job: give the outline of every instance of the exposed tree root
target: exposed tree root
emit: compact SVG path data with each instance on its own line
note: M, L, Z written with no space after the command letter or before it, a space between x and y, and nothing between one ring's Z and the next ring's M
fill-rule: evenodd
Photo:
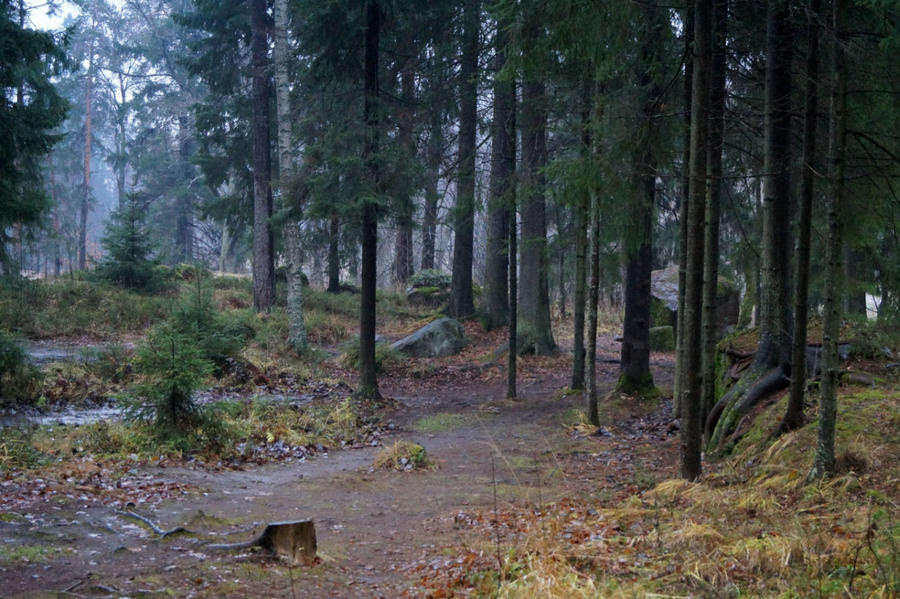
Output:
M772 393L786 387L789 383L784 364L768 369L763 365L754 365L744 375L715 405L707 418L706 429L709 441L707 447L712 450L721 450L729 440L739 421L762 399Z
M151 520L143 516L132 511L116 510L116 514L138 520L150 528L156 534L160 535L160 538L165 538L168 536L181 533L188 534L194 534L186 528L179 526L169 530L163 529Z

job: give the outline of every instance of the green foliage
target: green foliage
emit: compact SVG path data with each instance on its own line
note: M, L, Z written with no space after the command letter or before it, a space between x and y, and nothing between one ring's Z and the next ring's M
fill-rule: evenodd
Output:
M51 132L64 121L68 105L58 93L51 78L61 72L65 58L53 36L47 33L23 28L19 25L18 4L4 0L0 2L0 113L0 129L3 133L3 142L0 148L0 264L8 268L10 259L5 248L14 225L37 223L50 205L41 185L42 159L60 137ZM17 93L20 89L22 93L20 102Z
M141 202L136 194L129 194L121 207L113 212L102 241L108 254L96 269L96 276L115 285L137 290L154 291L159 289L164 285L163 273L156 268L158 261L152 257L154 250L146 220L147 206Z
M10 427L4 429L0 444L0 472L33 467L41 464L46 457L34 447L33 441L34 427Z
M415 287L448 288L451 284L451 275L436 269L426 269L414 273L409 279L409 285Z
M190 285L190 291L175 308L171 316L172 325L176 331L190 339L192 344L202 351L205 359L219 363L240 351L248 338L253 336L253 328L246 321L224 317L215 311L213 300L213 290L208 278L196 276Z
M67 277L54 280L42 281L21 280L0 285L0 327L29 338L69 337L86 336L99 339L119 337L122 333L137 333L165 317L167 303L164 297L140 294L133 291Z
M384 372L396 367L404 362L404 357L391 348L390 344L386 342L377 342L375 348L375 364L377 372ZM358 338L345 344L344 351L340 358L341 365L346 368L357 370L359 367L359 362L360 344Z
M203 350L196 345L193 338L182 333L168 322L155 326L137 351L136 367L139 373L143 375L143 382L136 387L136 395L141 401L131 406L130 415L146 419L151 414L162 428L185 429L197 424L200 415L192 397L194 391L212 371L213 365L205 358Z
M35 385L39 378L39 371L30 365L23 349L4 333L0 332L0 405L5 399L14 402L29 398L33 394Z

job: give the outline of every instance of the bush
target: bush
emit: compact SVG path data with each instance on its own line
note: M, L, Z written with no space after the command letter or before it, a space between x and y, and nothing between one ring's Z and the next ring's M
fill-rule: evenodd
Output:
M128 414L133 417L145 419L152 415L158 424L165 428L186 429L199 423L200 413L193 400L193 393L203 380L211 374L214 365L204 357L204 353L194 342L192 338L180 332L170 324L165 323L153 328L138 350L136 364L138 371L145 378L135 391L139 401L128 408Z
M33 396L40 374L38 370L29 364L25 353L20 346L4 334L0 332L0 404L5 399L14 402L25 400L30 400Z
M434 269L426 269L414 273L409 279L409 285L413 287L429 287L446 288L450 287L452 279L450 274Z
M396 367L403 363L404 359L399 353L392 349L390 344L386 342L377 342L375 348L376 372L383 372ZM344 352L339 359L344 368L359 369L360 345L358 338L346 344Z
M244 321L226 320L215 311L213 300L213 291L208 279L198 277L192 282L190 294L179 302L171 316L172 324L177 332L190 338L193 344L202 351L205 358L219 364L240 351L248 339L254 335L254 329Z

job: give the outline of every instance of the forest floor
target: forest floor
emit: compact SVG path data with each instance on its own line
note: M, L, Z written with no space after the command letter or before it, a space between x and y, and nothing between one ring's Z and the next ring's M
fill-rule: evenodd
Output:
M470 368L465 364L433 368L425 378L382 377L382 391L395 401L387 417L394 428L381 439L385 447L402 438L424 446L435 467L407 472L372 469L378 446L335 451L298 463L276 463L239 469L217 469L143 466L124 473L109 471L85 461L72 464L62 480L14 479L2 483L0 572L4 581L3 594L24 597L88 596L281 597L372 597L421 596L416 585L424 574L453 558L450 548L467 544L463 520L513 504L538 505L572 496L627 492L674 475L677 454L666 401L645 405L620 402L616 421L596 436L578 435L582 395L561 393L569 378L570 360L562 355L552 358L523 358L519 400L505 400L505 372L500 365ZM204 540L248 540L267 522L313 518L319 539L319 564L310 568L291 568L262 554L205 551ZM607 392L617 379L616 345L611 335L602 340L598 377ZM126 505L167 529L183 525L194 534L161 538L146 527L116 512ZM661 385L671 380L673 365L671 354L655 358L655 374ZM469 349L471 357L491 350L492 336L483 336L482 345Z
M670 404L674 355L654 352L650 363L662 399L638 400L611 392L618 376L617 317L607 314L598 339L598 373L602 427L585 425L583 394L568 391L572 352L519 359L518 399L505 400L504 331L484 332L475 321L465 323L471 345L456 357L418 360L390 358L379 380L386 401L373 425L348 414L346 399L356 376L343 362L357 308L351 295L313 296L317 364L285 360L281 315L260 319L247 310L244 292L225 288L217 299L257 329L255 338L242 352L250 377L238 387L222 383L199 394L206 407L224 406L232 442L254 448L247 454L229 447L193 452L154 440L146 425L89 423L61 426L54 416L28 430L17 420L0 434L0 597L517 597L732 597L834 597L888 599L900 596L900 367L881 356L852 358L844 368L867 374L840 387L837 438L839 473L825 482L806 483L816 436L815 389L810 390L807 426L774 440L770 435L784 409L784 393L765 401L728 457L705 456L703 481L691 484L677 479L678 429ZM128 368L128 349L110 348L104 361L49 365L42 385L48 396L81 398L65 414L109 415L94 402L128 385L113 380ZM260 550L214 551L207 544L247 541L269 523L312 518L318 534L318 558L313 566L292 566ZM97 317L57 338L32 328L40 353L70 353L105 343L138 342L144 316L134 319L125 336L118 330L82 338ZM390 341L412 332L432 318L387 298L380 331ZM408 471L374 468L377 458L403 440L424 446L431 464ZM165 531L184 526L189 533L162 535L122 511L137 513ZM563 320L555 328L563 347L572 343ZM119 305L96 292L97 309ZM158 313L154 298L141 313Z

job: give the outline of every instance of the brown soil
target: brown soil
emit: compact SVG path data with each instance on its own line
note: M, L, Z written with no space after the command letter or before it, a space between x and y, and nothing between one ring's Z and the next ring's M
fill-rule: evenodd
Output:
M378 448L347 450L319 456L304 463L279 463L237 472L179 468L151 468L124 474L125 485L141 477L161 488L155 500L132 508L167 529L182 525L197 534L160 537L93 496L90 485L40 489L40 483L0 487L3 493L32 493L27 513L0 512L0 578L5 582L0 595L28 597L122 596L135 597L377 597L418 596L413 564L435 563L443 548L469 542L455 525L457 513L493 509L495 493L500 507L511 502L551 502L566 496L589 494L610 500L674 474L677 430L669 421L666 401L648 407L632 400L609 395L603 407L608 422L599 435L580 437L565 426L583 402L581 394L559 394L568 383L570 360L562 356L551 359L523 359L519 401L503 400L505 374L499 366L474 369L445 366L422 380L401 376L383 381L383 392L399 401L390 417L397 426L384 445L400 439L421 443L439 468L412 472L374 471L370 468ZM253 538L266 522L312 518L317 526L320 561L314 568L292 568L256 552L211 552L204 549L206 541L231 542ZM653 359L657 384L671 384L672 356L660 354ZM617 379L617 363L598 362L598 377L607 392ZM453 413L446 428L422 433L421 418ZM606 339L601 358L614 359L616 344Z

